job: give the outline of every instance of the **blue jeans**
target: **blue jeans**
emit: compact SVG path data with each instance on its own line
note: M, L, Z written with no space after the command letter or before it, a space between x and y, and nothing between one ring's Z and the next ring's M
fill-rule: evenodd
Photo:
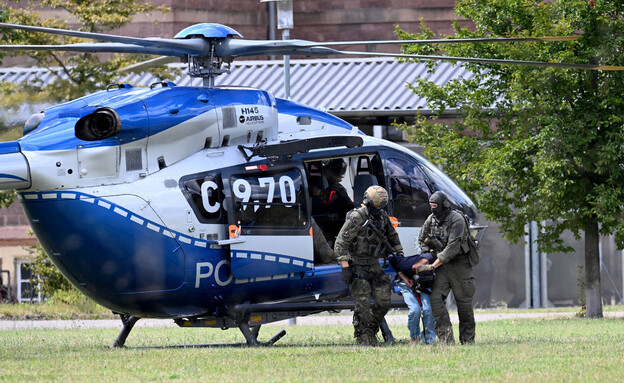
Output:
M422 303L422 308L415 294L410 287L407 287L404 282L398 282L397 285L409 310L407 326L409 330L411 339L418 339L422 335L422 339L425 343L430 344L434 343L436 337L435 328L435 319L432 312L429 294L423 293L418 293ZM423 332L420 331L420 323L421 314L422 314Z

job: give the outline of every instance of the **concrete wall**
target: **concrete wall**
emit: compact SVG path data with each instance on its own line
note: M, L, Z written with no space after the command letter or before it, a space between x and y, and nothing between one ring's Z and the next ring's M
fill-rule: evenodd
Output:
M529 293L527 297L526 271L528 267L525 254L525 242L521 241L517 244L512 244L503 238L496 223L484 222L489 225L480 249L482 260L475 270L477 285L475 304L479 307L506 306L511 307L532 307L531 296L531 280L529 280ZM576 240L571 233L564 233L565 244L574 248L574 252L546 254L547 301L542 298L541 307L579 305L581 290L579 279L584 280L584 275L578 266L584 266L584 240ZM623 284L622 251L617 249L612 237L601 238L602 255L601 283L603 302L609 304L622 304Z

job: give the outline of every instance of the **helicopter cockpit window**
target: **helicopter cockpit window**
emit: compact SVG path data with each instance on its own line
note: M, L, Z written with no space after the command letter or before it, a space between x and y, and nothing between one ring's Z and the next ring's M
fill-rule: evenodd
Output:
M203 223L225 223L227 216L225 212L223 203L224 197L222 192L223 188L220 175L209 175L204 177L187 179L182 181L181 186L184 193L191 206L195 211L197 217Z
M306 197L304 191L302 173L297 169L290 169L286 171L263 172L235 175L230 178L230 185L232 192L235 220L241 225L248 227L275 227L294 228L307 226Z
M389 182L389 193L392 203L391 214L400 221L416 221L423 223L431 211L428 202L431 192L427 184L425 175L416 163L405 158L391 157L386 160L386 172Z
M431 181L435 190L443 190L451 199L456 205L454 208L462 210L472 218L477 214L469 207L473 205L469 197L451 181L448 177L432 164L428 162L423 162L424 170Z

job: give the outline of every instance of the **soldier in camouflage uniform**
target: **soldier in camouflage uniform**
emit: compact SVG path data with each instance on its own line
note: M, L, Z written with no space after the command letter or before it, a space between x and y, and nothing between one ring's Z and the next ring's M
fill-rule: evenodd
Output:
M394 229L387 214L383 209L387 205L388 197L386 190L379 186L370 186L364 194L364 202L361 207L351 210L347 215L346 220L337 237L335 247L338 262L342 265L342 271L343 281L348 284L355 304L353 323L355 330L355 336L358 344L377 346L378 342L376 334L390 306L391 292L390 284L379 262L379 257L383 257L387 252L379 238L368 225L374 225L386 238L395 251L402 254L402 247L397 233ZM370 300L373 296L374 305L371 311Z
M418 272L436 268L436 278L432 287L431 304L436 323L436 332L440 342L450 344L455 343L449 314L445 306L445 300L452 289L456 301L459 319L460 343L474 343L475 333L475 322L472 301L475 291L475 285L471 263L469 259L468 235L465 218L462 214L452 209L449 199L443 192L437 191L429 199L432 211L431 215L427 218L419 235L419 241L422 251L435 253L437 257L433 264L424 265L419 267Z

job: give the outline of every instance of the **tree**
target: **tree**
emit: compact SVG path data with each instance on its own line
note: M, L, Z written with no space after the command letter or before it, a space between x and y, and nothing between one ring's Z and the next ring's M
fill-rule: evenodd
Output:
M100 55L88 53L65 53L41 51L22 52L36 61L40 67L47 68L56 78L53 82L45 86L41 83L29 84L0 84L0 106L8 107L27 102L58 102L70 100L101 89L109 84L118 82L117 69L124 67L145 59L145 55ZM148 2L141 2L134 0L45 0L35 1L29 0L25 8L10 8L8 1L0 5L0 20L7 23L63 28L68 28L67 20L75 20L81 26L79 30L91 32L106 32L129 23L134 15L153 12L169 12L166 6L155 6ZM84 42L80 39L39 33L0 29L0 40L4 44L19 44L30 45ZM70 16L64 19L54 18L42 19L38 9L45 8L64 11ZM171 78L175 72L164 68L156 68L149 71L163 79ZM8 206L13 202L14 192L0 192L0 206Z
M471 194L488 219L499 222L506 237L514 242L523 237L525 224L530 221L538 221L541 229L538 239L542 252L572 251L560 238L564 231L571 231L577 239L585 237L585 295L587 317L602 317L600 282L599 235L614 235L618 247L624 247L624 222L622 215L624 199L624 72L530 67L526 66L463 64L475 77L450 82L442 87L424 79L417 79L411 86L414 92L427 99L437 115L432 118L418 117L416 125L403 127L412 141L426 145L426 155L439 164ZM483 37L567 36L577 34L581 37L576 41L549 43L543 42L409 46L406 50L411 53L441 52L451 56L616 65L624 63L624 8L619 0L557 0L546 2L534 0L457 0L456 12L475 24L470 27L455 26L455 35L448 38ZM449 124L437 121L436 117L449 108L456 108L462 118ZM398 36L403 39L430 37L432 32L424 26L419 34L410 34L397 29Z
M108 84L118 82L116 70L146 58L142 55L100 55L88 53L71 54L44 52L24 52L42 67L57 75L55 81L48 85L36 84L1 84L0 89L0 105L5 106L17 103L47 100L52 102L66 101L101 89ZM76 20L80 26L79 30L91 32L105 32L122 26L130 22L135 15L152 12L168 12L165 6L154 7L151 3L132 0L43 0L29 2L26 8L9 8L6 2L0 5L0 20L7 23L42 26L68 29L67 19ZM51 296L58 291L76 291L49 260L42 249L38 246L30 250L35 256L31 268L36 275L46 279L40 285L44 294ZM23 44L27 45L72 43L81 42L80 39L37 33L2 29L0 35L0 40L4 44ZM42 19L34 6L66 11L70 17L63 19L52 18ZM2 191L0 195L0 206L8 206L14 201L15 191ZM170 78L174 72L163 68L150 71L164 79Z
M30 0L26 8L10 8L5 3L3 11L6 15L6 22L11 23L69 29L67 20L75 20L79 26L78 30L90 32L106 32L122 26L130 22L134 15L153 12L167 12L168 8L164 6L156 7L149 2L141 2L134 0L110 0L106 1L90 0L46 0L34 1ZM145 56L133 55L100 55L89 53L65 53L41 51L23 52L35 60L40 67L47 68L58 77L54 82L41 89L39 84L27 84L39 92L43 90L49 101L65 101L99 90L104 86L117 81L116 70L145 58ZM22 44L35 45L86 42L82 39L32 32L11 33L7 37L8 44ZM40 8L44 7L66 12L70 16L64 19L54 18L42 19L35 6ZM168 72L162 70L157 74L166 76Z
M27 267L32 271L33 278L31 281L42 295L47 297L51 297L58 291L66 291L75 290L75 289L68 280L64 278L53 263L52 263L42 247L38 246L32 246L27 250L33 257L32 262L29 263Z

